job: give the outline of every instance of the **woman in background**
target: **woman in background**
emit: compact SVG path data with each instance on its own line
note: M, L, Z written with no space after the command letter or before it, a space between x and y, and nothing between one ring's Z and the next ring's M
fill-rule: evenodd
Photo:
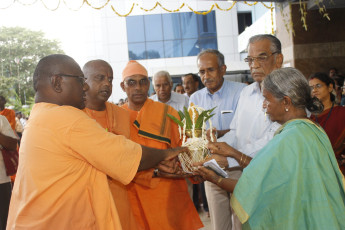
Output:
M337 161L342 172L345 176L345 111L345 107L337 106L335 102L335 96L332 92L335 84L332 78L331 78L324 73L316 73L311 75L309 79L309 85L311 89L311 93L312 97L316 97L323 103L324 109L322 113L318 114L312 114L311 119L320 124L320 126L324 129L328 136L332 145Z

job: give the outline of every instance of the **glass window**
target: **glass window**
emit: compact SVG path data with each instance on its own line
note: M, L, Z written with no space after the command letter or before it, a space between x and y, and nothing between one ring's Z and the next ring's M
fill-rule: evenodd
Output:
M197 15L192 12L187 12L189 13L182 13L180 14L181 22L181 26L182 38L184 39L193 38L197 38L198 36L197 16Z
M202 37L207 37L216 36L216 29L215 12L213 11L206 15L197 15L198 20L199 36Z
M183 52L183 56L195 56L199 53L200 49L198 43L198 39L186 39L182 41Z
M163 14L163 24L164 40L170 40L177 39L181 39L181 32L180 19L179 14Z
M127 35L128 43L135 42L145 42L145 34L144 29L143 16L135 16L133 17L128 17L126 18L127 28Z
M145 15L144 17L145 31L145 35L146 41L161 41L163 40L162 23L162 18L161 14L157 15Z
M215 12L213 11L206 15L197 15L192 12L176 13L149 15L132 16L126 17L129 55L130 60L165 58L181 57L188 56L196 56L201 50L209 48L217 49L217 32L216 27Z
M147 59L153 59L160 58L164 58L164 55L163 42L161 41L157 42L147 42L146 45L146 49Z
M211 37L209 38L203 38L199 39L199 43L198 43L200 48L202 49L200 50L209 49L218 49L217 45L217 41L216 37Z
M245 29L251 25L252 25L252 17L251 12L242 12L237 14L238 22L238 26L239 34L241 34Z
M145 43L130 43L128 44L129 54L129 59L131 60L135 60L146 59L145 47Z
M182 51L181 40L171 40L169 41L164 41L164 44L165 58L179 57L183 56L182 53Z

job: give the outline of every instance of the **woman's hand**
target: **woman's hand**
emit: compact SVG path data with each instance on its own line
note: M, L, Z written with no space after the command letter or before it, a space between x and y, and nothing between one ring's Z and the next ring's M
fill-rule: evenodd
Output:
M208 148L212 154L218 154L227 157L235 157L236 151L236 150L226 143L224 142L209 142L208 144Z
M199 175L203 178L203 179L211 182L215 184L217 184L219 180L221 177L219 176L213 171L204 167L200 167L194 172Z

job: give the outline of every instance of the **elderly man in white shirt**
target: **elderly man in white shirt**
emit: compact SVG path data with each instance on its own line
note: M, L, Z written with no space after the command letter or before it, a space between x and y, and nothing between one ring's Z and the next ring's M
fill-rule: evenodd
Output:
M180 110L183 111L183 107L189 108L188 107L189 98L187 96L173 92L172 91L173 83L170 74L166 71L160 71L156 73L155 73L152 79L153 86L156 93L156 94L150 97L152 100L161 102L169 105L178 111Z
M262 106L264 101L262 93L261 84L267 75L276 69L281 68L283 60L283 56L281 52L281 42L275 37L268 34L254 35L249 39L248 50L248 56L245 60L249 65L252 76L255 82L243 89L240 95L237 108L230 126L230 132L226 133L222 138L218 139L218 142L225 142L232 147L233 152L238 151L243 155L238 159L232 158L222 159L218 159L220 163L224 166L224 162L227 162L227 167L231 169L240 167L244 168L255 155L262 148L272 139L275 132L280 126L278 123L270 121L269 116L267 118ZM233 224L232 229L241 229L241 224L237 218L233 216Z

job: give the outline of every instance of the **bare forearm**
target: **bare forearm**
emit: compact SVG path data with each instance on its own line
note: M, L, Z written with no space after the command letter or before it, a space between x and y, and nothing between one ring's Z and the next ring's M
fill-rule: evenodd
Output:
M247 167L252 159L252 158L235 149L232 149L233 153L232 154L234 159L239 163L240 167L244 168Z
M219 179L216 184L220 187L227 191L232 193L233 192L238 181L239 180L236 180L228 178L221 178L223 179Z
M145 170L151 168L152 168L162 161L166 158L166 151L168 150L163 150L151 148L143 146L142 147L142 156L138 170L138 171Z
M0 143L5 149L10 150L16 150L17 148L17 140L13 138L6 136L0 133Z

